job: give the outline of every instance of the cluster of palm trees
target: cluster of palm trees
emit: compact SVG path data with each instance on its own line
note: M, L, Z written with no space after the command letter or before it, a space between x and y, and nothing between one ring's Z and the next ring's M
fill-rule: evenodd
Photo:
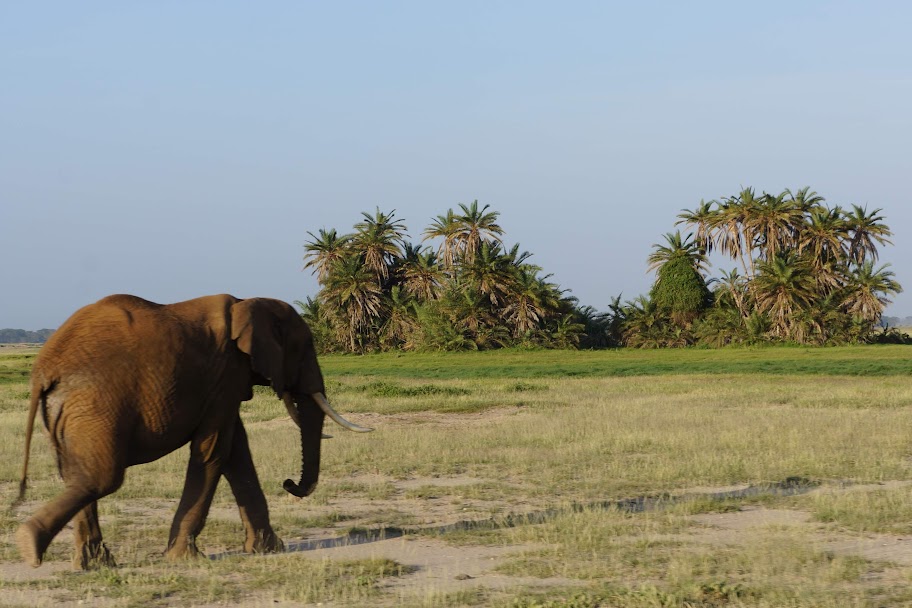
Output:
M677 220L694 231L683 237L679 231L665 235L665 244L656 244L648 260L651 269L657 271L657 279L649 298L644 296L622 305L617 299L612 306L618 342L633 346L674 346L695 343L714 345L774 340L810 344L827 344L871 340L890 296L902 290L887 264L877 267L878 247L890 243L891 232L877 209L870 211L855 204L848 208L827 206L823 198L808 188L759 196L749 187L734 196L702 203L694 210L683 210ZM735 261L736 268L710 279L705 272L712 254ZM682 302L689 302L690 311L679 308ZM674 291L661 288L673 284Z
M576 346L584 329L575 315L575 300L541 274L541 268L528 262L529 252L521 252L517 244L508 249L502 239L504 231L497 222L500 215L475 201L436 217L423 232L423 241L437 242L437 246L410 243L405 225L393 212L364 213L351 234L340 234L334 229L321 229L305 243L305 269L313 269L321 288L317 296L298 303L322 350L360 352L394 349L480 349L522 344L561 347Z

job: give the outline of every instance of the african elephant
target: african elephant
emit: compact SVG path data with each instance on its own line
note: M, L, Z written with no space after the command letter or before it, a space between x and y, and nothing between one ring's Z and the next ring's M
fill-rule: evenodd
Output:
M96 501L121 487L127 467L153 461L190 442L190 454L184 489L172 524L165 555L170 559L200 555L194 541L202 530L219 479L224 474L235 497L246 532L245 552L279 552L284 546L271 527L267 504L257 476L239 410L241 402L253 398L252 385L270 386L282 398L301 435L303 461L300 481L285 480L283 488L299 498L312 493L318 481L324 415L352 431L371 431L346 421L328 404L310 330L293 308L284 302L266 298L240 299L227 295L208 296L164 306L129 295L113 295L80 309L55 332L39 352L31 374L31 396L19 497L24 494L33 424L39 408L66 488L18 528L15 539L25 562L38 567L48 546L67 522L74 518L75 567L84 568L115 563L102 539Z

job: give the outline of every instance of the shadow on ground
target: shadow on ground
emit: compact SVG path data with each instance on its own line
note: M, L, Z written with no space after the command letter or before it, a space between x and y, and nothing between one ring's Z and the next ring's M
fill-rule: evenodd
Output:
M563 507L518 514L508 514L485 519L463 520L444 525L424 527L384 527L363 531L355 531L336 537L286 542L286 552L303 552L365 544L412 535L442 535L454 532L478 530L492 530L545 523L566 514L605 510L617 510L632 513L640 513L659 510L677 504L699 499L703 500L718 501L766 496L792 496L807 493L819 486L818 482L799 477L789 477L783 481L727 491L710 493L688 493L676 495L664 494L615 500L576 503ZM216 560L242 554L238 550L211 555L210 558Z

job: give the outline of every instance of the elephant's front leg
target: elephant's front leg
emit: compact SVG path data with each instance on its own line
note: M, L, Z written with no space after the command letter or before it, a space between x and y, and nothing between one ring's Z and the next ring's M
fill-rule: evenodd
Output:
M173 560L202 556L196 545L196 539L203 529L215 491L230 450L233 427L226 432L199 431L190 444L190 458L187 469L184 490L175 515L170 532L168 546L164 557Z
M240 420L238 420L233 434L231 454L223 470L238 504L240 515L246 531L244 550L250 553L282 552L285 546L275 533L270 524L268 507L253 463L245 430Z

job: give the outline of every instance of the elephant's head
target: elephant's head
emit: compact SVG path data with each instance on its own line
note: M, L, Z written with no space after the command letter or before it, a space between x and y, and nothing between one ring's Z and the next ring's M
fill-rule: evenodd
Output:
M308 496L315 488L319 477L320 455L323 422L326 415L345 428L358 432L367 432L371 429L355 425L343 419L329 404L325 396L325 386L317 360L310 329L297 312L288 304L277 300L262 298L253 298L236 302L231 308L231 336L240 351L249 356L253 384L271 386L279 397L283 399L291 417L300 428L303 457L301 479L297 483L288 478L283 485L285 490L298 497Z

